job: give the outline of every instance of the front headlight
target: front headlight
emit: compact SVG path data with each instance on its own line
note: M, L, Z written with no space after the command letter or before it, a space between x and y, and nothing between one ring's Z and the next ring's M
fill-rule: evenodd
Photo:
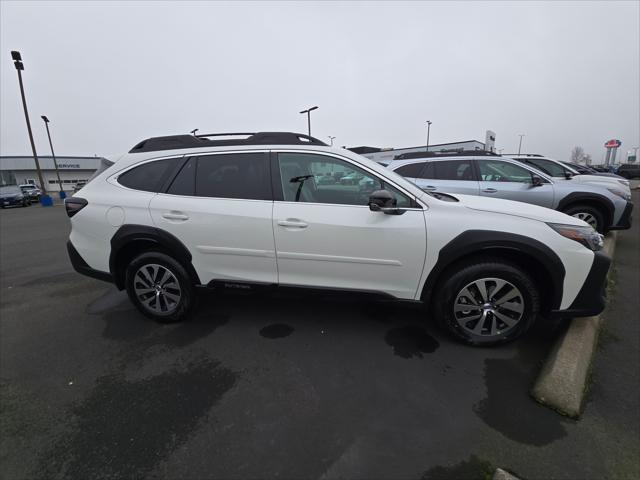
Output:
M597 251L602 249L604 245L604 237L589 226L579 226L563 224L547 223L548 225L558 233L566 238L570 239L582 244L587 248L593 251Z
M608 191L617 196L625 200L630 200L631 198L631 196L619 190L611 188L607 188Z

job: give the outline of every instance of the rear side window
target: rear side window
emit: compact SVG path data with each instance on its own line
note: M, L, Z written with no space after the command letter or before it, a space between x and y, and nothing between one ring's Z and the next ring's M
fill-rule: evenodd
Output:
M526 159L525 161L529 164L547 174L553 177L564 177L566 173L570 173L567 169L560 165L548 160L535 158L537 159Z
M174 179L167 191L168 194L188 196L193 196L195 192L196 166L197 157L190 157L188 160Z
M137 190L152 192L158 192L163 182L175 168L181 159L179 158L172 158L161 160L153 161L131 169L118 176L117 182L126 187Z
M401 167L395 170L395 172L402 176L412 178L418 177L420 173L424 166L424 163L412 163L414 164L409 164Z
M471 160L453 160L449 161L441 161L433 162L434 168L434 178L438 180L447 180L470 181L476 180Z
M239 154L222 154L197 157L195 189L196 189L196 196L209 197L264 200L272 200L269 161L268 153L241 153Z

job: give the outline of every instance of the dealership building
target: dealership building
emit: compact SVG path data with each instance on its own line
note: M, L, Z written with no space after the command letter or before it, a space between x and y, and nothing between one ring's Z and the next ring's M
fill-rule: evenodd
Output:
M59 175L63 190L71 192L78 181L87 181L99 167L102 160L101 157L56 156ZM0 156L0 185L17 185L30 183L40 186L35 163L33 156ZM59 191L58 179L52 156L38 156L46 190L52 192Z
M363 146L348 148L353 152L378 162L389 163L394 160L395 156L405 153L416 152L423 152L427 150L427 145L403 148L383 148ZM485 144L476 140L470 140L458 142L429 145L428 150L432 152L455 150L485 150Z

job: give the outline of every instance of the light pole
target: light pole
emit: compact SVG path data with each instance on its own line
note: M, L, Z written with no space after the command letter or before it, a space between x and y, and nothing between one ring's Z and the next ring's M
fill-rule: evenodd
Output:
M20 52L16 51L12 51L11 53L14 64L18 74L19 83L24 112L27 125L30 142L40 184L40 188L42 189L42 194L40 198L40 202L42 206L52 206L53 204L52 199L47 194L45 185L40 167L39 160L37 155L28 113L21 71L25 69L22 61Z
M60 178L58 166L53 147L50 132L48 125L50 121L44 114L41 117L45 124L52 154L55 169L59 187L59 197L62 199L66 198L66 195L62 187L62 183Z
M433 121L428 120L429 121L426 121L428 129L427 132L427 141L426 150L428 153L429 149L430 129L432 122Z
M194 136L196 136L196 132L200 129L197 128L189 132Z
M521 149L523 138L526 135L522 134L519 134L520 140L519 139L518 155L520 155L521 151Z
M308 135L311 136L311 132L310 113L312 111L318 109L318 106L315 106L299 112L301 114L307 114L308 124Z
M333 146L333 140L337 137L333 136L328 136L328 137L330 140L330 146Z

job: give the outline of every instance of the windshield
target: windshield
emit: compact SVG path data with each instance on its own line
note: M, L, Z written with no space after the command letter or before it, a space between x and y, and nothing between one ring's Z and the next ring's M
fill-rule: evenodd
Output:
M0 186L0 194L5 194L3 195L10 194L18 194L22 193L20 189L16 186Z

